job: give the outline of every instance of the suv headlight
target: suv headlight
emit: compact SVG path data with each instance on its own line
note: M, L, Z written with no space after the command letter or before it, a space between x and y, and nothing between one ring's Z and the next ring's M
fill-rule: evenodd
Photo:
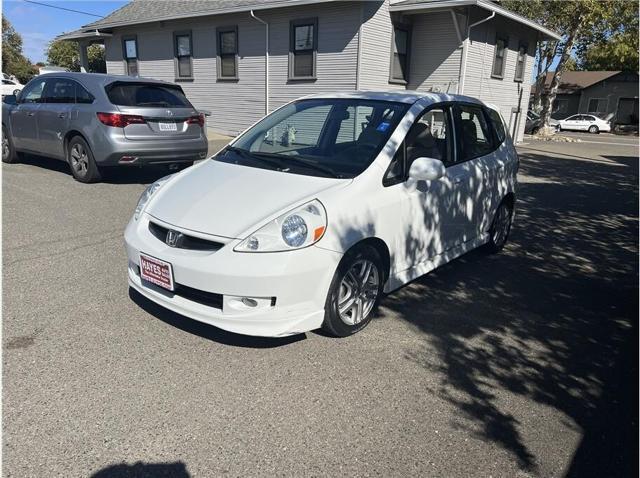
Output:
M284 214L270 222L247 237L233 249L238 252L273 252L299 249L312 245L321 239L327 227L327 220L325 208L319 200L315 199L305 204Z
M140 197L136 206L134 214L134 219L137 221L151 197L158 189L172 177L172 175L168 175L158 180L146 188Z

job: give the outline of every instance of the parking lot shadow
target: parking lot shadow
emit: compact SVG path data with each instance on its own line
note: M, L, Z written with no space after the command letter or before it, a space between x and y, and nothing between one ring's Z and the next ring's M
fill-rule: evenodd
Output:
M511 453L524 471L539 473L541 465L523 437L522 410L511 409L509 397L517 395L544 408L552 407L568 419L565 426L576 431L581 440L572 462L565 471L570 476L638 476L638 160L637 156L565 157L523 150L516 220L509 245L499 254L491 256L477 249L384 298L381 308L408 322L425 335L425 347L406 351L406 358L440 375L443 379L429 391L452 404L458 411L456 424L481 440L492 442Z
M102 182L112 184L149 184L154 182L158 179L176 171L174 170L169 170L168 166L148 166L143 168L137 167L112 167L101 169L103 175ZM66 162L56 159L28 154L23 154L19 163L49 170L67 175L72 179L70 167Z
M109 466L92 474L90 478L184 478L190 478L191 476L188 472L186 466L183 462L178 461L173 463L148 463L138 462L131 465L124 463Z
M299 334L291 336L276 338L250 336L232 333L218 328L183 316L160 306L156 304L139 293L134 289L129 287L129 298L149 314L170 325L184 331L221 344L247 348L273 348L288 345L306 339L306 334Z

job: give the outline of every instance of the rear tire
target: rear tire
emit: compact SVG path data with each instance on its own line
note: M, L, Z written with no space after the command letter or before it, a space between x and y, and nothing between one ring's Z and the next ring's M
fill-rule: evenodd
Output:
M15 163L19 158L12 141L10 136L8 134L5 126L2 124L2 162L7 163Z
M531 132L531 135L535 135L539 132L539 128L535 127L537 128L533 128Z
M329 289L325 305L325 318L322 327L327 333L337 337L345 337L356 333L364 328L371 320L377 308L382 293L385 274L383 268L383 263L378 252L370 246L362 246L350 251L344 256L335 273Z
M589 127L588 132L592 134L598 134L599 132L599 128L597 126L593 125Z
M78 181L84 183L92 183L101 180L101 174L95 162L94 157L90 148L86 141L80 136L75 136L68 142L67 153L67 160L70 166L73 177Z
M512 202L505 198L500 204L497 209L489 232L489 241L486 246L488 252L492 253L496 253L502 250L508 239L513 219L513 207Z

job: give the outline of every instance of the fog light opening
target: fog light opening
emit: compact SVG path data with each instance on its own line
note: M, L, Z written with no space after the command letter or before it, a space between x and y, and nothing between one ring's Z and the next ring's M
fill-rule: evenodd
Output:
M136 160L137 162L138 157L132 156L122 156L120 160L119 161L120 164L130 164L135 162Z
M244 297L241 300L244 305L248 307L255 307L259 304L258 303L255 299Z

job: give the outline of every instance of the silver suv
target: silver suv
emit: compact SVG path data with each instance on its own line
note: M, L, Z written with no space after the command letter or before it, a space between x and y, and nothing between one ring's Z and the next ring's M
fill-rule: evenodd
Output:
M100 74L62 72L41 75L30 81L15 100L15 104L11 104L11 98L5 97L2 119L2 160L9 163L17 161L22 151L62 159L69 163L74 178L82 182L100 181L102 168L119 165L174 164L189 164L206 156L208 147L204 115L195 110L179 85L156 80Z

